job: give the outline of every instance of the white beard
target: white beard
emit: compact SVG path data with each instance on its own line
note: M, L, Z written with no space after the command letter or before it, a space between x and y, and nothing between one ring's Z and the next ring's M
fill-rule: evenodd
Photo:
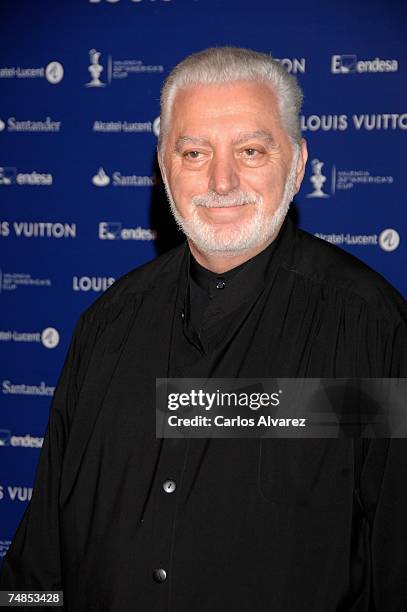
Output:
M190 218L186 219L181 216L177 209L164 172L163 177L166 192L175 221L180 228L200 252L207 254L217 253L226 256L234 256L242 252L253 249L264 244L268 244L274 240L288 212L290 204L295 194L296 171L299 154L299 146L294 144L294 151L291 165L280 204L271 216L264 211L263 198L255 193L236 190L225 196L210 191L202 196L194 196L191 201L193 211ZM200 206L210 207L215 206L248 205L255 207L254 215L247 221L228 225L227 229L221 224L211 224L202 220L198 210Z

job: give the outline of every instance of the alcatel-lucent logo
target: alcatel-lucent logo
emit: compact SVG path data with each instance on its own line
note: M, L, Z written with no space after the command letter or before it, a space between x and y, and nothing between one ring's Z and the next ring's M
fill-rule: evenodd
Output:
M367 234L333 233L324 233L318 232L314 234L315 236L338 246L342 245L362 247L380 247L381 250L388 252L392 252L396 250L400 244L401 238L397 230L393 228L386 228L379 233Z
M379 235L379 245L382 250L389 252L393 251L397 249L400 243L400 236L396 229L388 228L381 231Z
M39 343L47 349L53 349L58 346L60 339L60 335L57 329L53 327L48 327L39 332L38 331L32 332L24 332L13 330L0 330L0 341L3 342L32 343Z
M0 78L10 79L14 78L19 79L45 78L50 84L57 84L61 82L64 76L64 69L62 64L58 61L51 61L46 66L36 67L28 67L14 66L0 67Z

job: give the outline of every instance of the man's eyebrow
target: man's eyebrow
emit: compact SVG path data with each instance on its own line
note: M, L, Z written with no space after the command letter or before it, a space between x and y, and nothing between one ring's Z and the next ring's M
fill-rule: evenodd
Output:
M239 145L251 140L257 140L259 139L263 141L267 144L271 146L276 146L276 143L272 133L266 130L258 130L250 132L243 132L239 134L234 141L234 145Z
M182 136L177 139L174 146L174 152L180 153L183 145L188 144L197 145L197 146L201 145L210 146L210 143L208 139L201 137Z
M239 145L251 140L261 140L270 146L276 146L276 143L272 133L266 130L257 130L249 132L240 132L233 141L233 145ZM180 153L183 145L195 145L212 146L209 140L203 137L194 137L185 135L178 138L174 145L174 152Z

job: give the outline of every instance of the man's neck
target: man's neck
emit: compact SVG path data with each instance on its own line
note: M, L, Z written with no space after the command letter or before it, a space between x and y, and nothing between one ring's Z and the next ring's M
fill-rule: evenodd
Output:
M197 249L194 243L188 240L189 247L193 256L200 265L209 270L218 274L224 273L244 263L266 249L272 241L272 239L254 248L234 254L212 253L205 253Z

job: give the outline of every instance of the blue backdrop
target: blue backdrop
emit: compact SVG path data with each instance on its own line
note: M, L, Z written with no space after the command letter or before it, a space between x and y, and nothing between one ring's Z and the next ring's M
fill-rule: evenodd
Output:
M2 0L0 11L2 34L0 40L0 365L0 561L4 555L28 501L54 389L74 325L80 313L118 277L170 247L180 238L169 218L155 160L160 87L169 70L187 54L209 46L231 44L271 53L297 76L306 93L301 123L311 156L301 191L294 206L299 225L359 257L386 277L402 294L407 294L406 259L406 211L404 205L406 107L406 3L402 0L341 0L274 3L264 0L49 0Z

